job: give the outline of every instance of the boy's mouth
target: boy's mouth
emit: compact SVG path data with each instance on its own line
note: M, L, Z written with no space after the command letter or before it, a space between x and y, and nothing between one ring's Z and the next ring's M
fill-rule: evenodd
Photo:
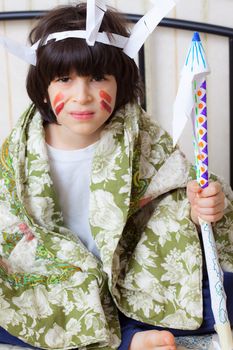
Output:
M70 113L71 117L75 119L84 120L92 119L94 116L94 112L90 111L73 111L71 112Z

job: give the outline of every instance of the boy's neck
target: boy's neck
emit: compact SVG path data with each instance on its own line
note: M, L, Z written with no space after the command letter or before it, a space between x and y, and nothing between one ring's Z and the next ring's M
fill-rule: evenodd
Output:
M64 128L62 134L58 124L47 124L45 127L45 139L46 143L55 148L65 150L75 150L84 148L98 141L100 136L100 132L99 130L94 134L88 136L84 136L75 134L71 134L68 130L66 134L65 132L64 134Z

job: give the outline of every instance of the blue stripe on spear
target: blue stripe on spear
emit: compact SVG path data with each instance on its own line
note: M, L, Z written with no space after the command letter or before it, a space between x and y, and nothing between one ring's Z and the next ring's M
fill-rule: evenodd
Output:
M193 36L192 41L181 76L178 92L174 105L173 130L173 141L175 146L188 119L191 118L193 127L193 139L195 156L196 176L198 182L201 188L208 187L208 151L207 128L206 84L206 75L210 72L208 66L203 47L200 38L199 33L195 32ZM216 332L218 333L221 350L233 350L233 339L226 306L226 297L223 285L223 273L219 264L217 251L211 224L200 219L199 220L201 228L205 255L209 281L210 289L212 311L214 315Z

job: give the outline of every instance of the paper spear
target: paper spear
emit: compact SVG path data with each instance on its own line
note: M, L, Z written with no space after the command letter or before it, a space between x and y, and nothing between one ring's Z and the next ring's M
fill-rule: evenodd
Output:
M196 172L197 180L201 188L208 187L208 151L207 128L206 84L206 75L210 72L208 66L204 50L198 33L196 32L193 36L192 42L190 47L188 53L182 73L177 95L174 105L173 132L173 141L175 145L181 134L188 118L191 118L193 126L193 134L195 154ZM199 220L201 227L204 249L209 280L212 310L214 315L216 332L218 333L221 350L233 350L233 339L226 306L226 297L223 285L223 273L219 264L217 251L211 224L200 219Z

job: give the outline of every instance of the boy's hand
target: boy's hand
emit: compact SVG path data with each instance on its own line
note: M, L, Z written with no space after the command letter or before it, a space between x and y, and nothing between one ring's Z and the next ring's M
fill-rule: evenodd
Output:
M225 204L225 196L222 190L221 185L217 182L213 182L209 183L209 186L202 190L196 181L190 181L187 186L187 196L189 201L191 205L191 218L193 222L197 225L199 225L198 217L208 222L216 222L220 220L223 216Z

